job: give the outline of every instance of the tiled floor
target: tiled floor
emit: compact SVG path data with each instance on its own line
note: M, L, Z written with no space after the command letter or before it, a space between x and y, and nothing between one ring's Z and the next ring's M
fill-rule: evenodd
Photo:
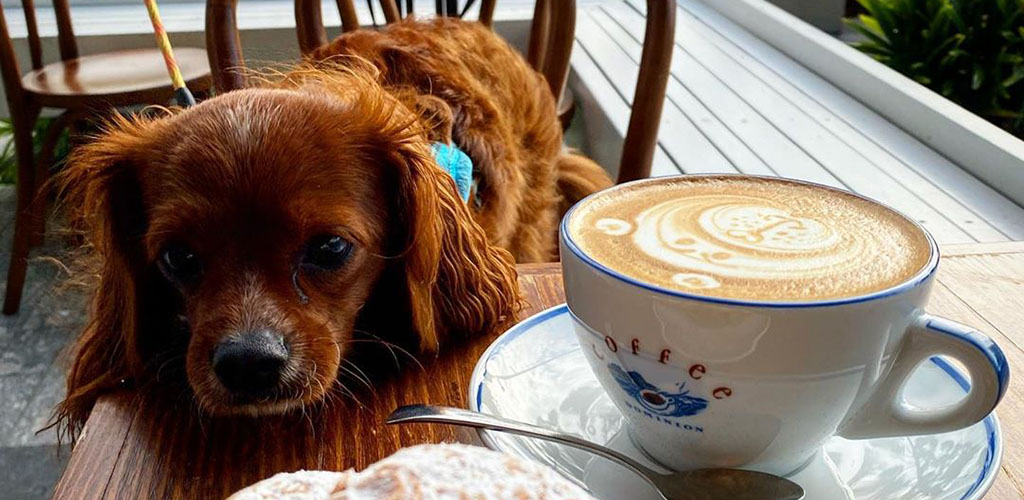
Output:
M55 433L51 431L37 433L46 423L54 406L62 398L64 365L61 355L68 342L79 330L83 322L84 300L81 294L73 291L57 292L57 286L64 277L55 264L38 259L38 257L61 257L61 247L58 238L50 238L45 247L34 252L29 268L26 287L20 312L13 316L0 316L0 486L0 500L27 500L49 498L53 487L65 465L69 452L66 446L59 451ZM14 192L12 186L1 186L0 191L0 263L0 295L5 284L13 224Z

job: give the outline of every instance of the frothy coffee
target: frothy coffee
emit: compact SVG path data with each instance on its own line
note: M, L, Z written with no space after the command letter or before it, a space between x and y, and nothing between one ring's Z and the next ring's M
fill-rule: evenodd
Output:
M882 290L906 281L925 268L933 252L924 231L895 211L848 193L780 179L721 176L694 176L649 181L614 188L586 201L573 212L567 226L572 239L582 251L603 265L640 280L664 287L714 297L776 301L811 301L855 296Z

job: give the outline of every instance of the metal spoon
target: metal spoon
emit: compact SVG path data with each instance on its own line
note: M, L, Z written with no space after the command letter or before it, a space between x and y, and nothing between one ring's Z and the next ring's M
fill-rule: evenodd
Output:
M734 469L704 469L666 474L655 471L618 452L571 435L503 418L456 408L425 405L412 405L399 407L386 419L388 424L416 422L450 424L501 431L552 441L588 451L616 462L633 471L652 485L664 500L801 500L804 496L804 490L794 482L771 474Z

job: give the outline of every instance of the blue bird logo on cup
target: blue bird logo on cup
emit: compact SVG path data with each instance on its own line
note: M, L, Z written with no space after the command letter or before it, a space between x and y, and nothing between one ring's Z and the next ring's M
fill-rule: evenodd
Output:
M645 380L642 375L634 371L627 372L615 363L610 363L608 367L615 379L624 391L638 402L647 410L654 414L664 417L680 417L696 415L707 408L708 400L690 395L688 389L678 393L670 393L659 389Z

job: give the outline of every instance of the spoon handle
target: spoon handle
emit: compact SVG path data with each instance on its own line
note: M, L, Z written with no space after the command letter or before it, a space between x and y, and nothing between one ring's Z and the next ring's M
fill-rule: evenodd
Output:
M556 442L587 451L619 463L633 471L657 488L659 487L653 479L662 475L652 470L623 454L572 435L553 431L545 428L486 414L450 407L426 405L410 405L397 408L385 422L391 424L414 422L451 424L507 432Z

